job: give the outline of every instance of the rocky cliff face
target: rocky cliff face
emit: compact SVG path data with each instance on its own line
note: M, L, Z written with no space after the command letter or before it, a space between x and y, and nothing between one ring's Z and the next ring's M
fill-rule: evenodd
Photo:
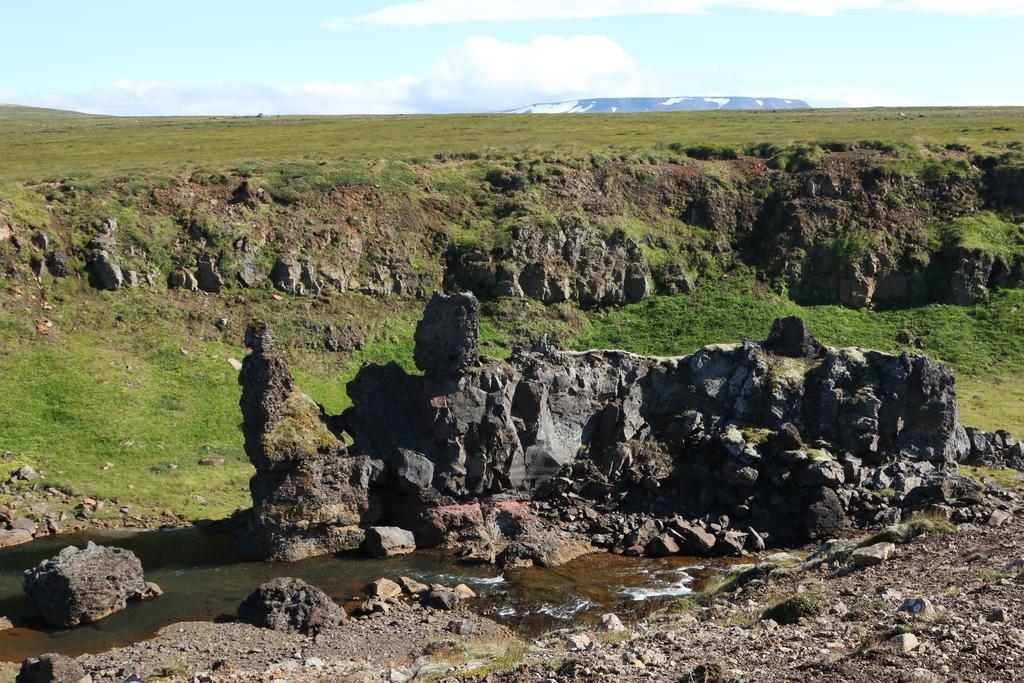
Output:
M0 265L10 275L87 278L97 288L159 287L214 294L238 288L267 287L295 296L329 296L348 292L428 298L432 290L472 291L479 297L521 297L588 308L636 302L656 292L675 293L735 265L748 265L804 303L835 303L856 308L942 302L968 304L980 301L995 287L1024 287L1024 240L1019 165L1015 160L984 159L957 152L939 153L920 170L900 170L924 162L889 152L862 149L820 153L793 161L785 149L773 157L741 156L719 160L698 157L656 161L579 159L432 162L403 168L413 184L387 187L371 178L310 187L300 172L292 180L299 190L272 178L183 176L145 193L117 182L84 194L68 183L34 184L29 195L48 220L25 225L8 219L0 196ZM937 239L937 230L952 220L996 213L1006 228L995 245ZM129 207L121 217L110 214L111 204Z
M606 239L591 229L561 230L553 234L521 225L512 231L510 246L489 251L480 249L450 250L446 256L445 283L450 289L470 291L486 296L526 297L546 303L574 302L584 308L639 302L652 293L651 273L643 258L638 242L618 233Z
M276 441L285 407L295 394L281 356L263 333L252 333L253 351L242 370L247 449L259 472L253 481L256 528L280 544L293 533L305 550L356 544L370 498L381 500L380 516L417 534L418 546L462 540L515 539L515 534L485 530L534 525L500 523L482 507L504 499L532 500L542 511L569 499L590 501L594 516L640 514L637 529L620 525L598 534L604 545L643 549L666 529L653 519L676 519L674 536L658 543L697 552L725 552L749 544L798 542L834 533L850 516L867 524L898 512L880 510L865 487L886 488L897 478L905 491L945 483L972 448L959 421L953 373L924 357L821 347L798 318L777 320L767 341L708 347L682 358L649 358L616 351L565 352L549 348L516 351L507 362L477 356L478 304L474 296L434 294L416 331L416 362L423 375L410 375L396 364L364 366L347 388L353 404L339 419L322 417L310 404L301 436ZM334 434L343 428L354 440L347 451ZM298 469L308 473L302 487L292 483ZM934 492L917 492L919 502L934 501ZM320 539L339 536L348 539L340 544ZM289 474L277 474L281 462Z

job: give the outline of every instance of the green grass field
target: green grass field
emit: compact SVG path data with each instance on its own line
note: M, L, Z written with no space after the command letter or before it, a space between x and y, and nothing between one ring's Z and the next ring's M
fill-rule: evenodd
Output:
M275 117L105 117L12 107L0 107L0 179L43 179L100 172L210 165L231 166L248 161L316 160L325 161L390 158L407 159L445 154L487 155L512 152L611 153L657 153L672 145L745 145L765 142L782 145L808 141L853 143L865 140L896 144L924 142L965 145L976 149L1024 142L1024 108L947 108L697 112L615 115L503 115Z

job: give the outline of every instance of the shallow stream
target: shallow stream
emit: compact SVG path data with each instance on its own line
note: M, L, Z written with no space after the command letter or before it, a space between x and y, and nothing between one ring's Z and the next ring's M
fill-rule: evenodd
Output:
M428 550L381 561L358 554L318 557L294 563L244 562L233 551L231 536L191 528L153 531L99 531L48 538L0 551L0 614L10 617L17 627L0 632L0 660L17 661L49 651L72 655L105 650L150 637L163 626L180 621L205 621L231 618L240 602L261 583L277 576L296 576L322 589L342 604L359 595L364 585L382 576L394 579L404 575L426 583L467 584L480 596L471 602L472 608L527 635L593 620L606 611L616 612L623 620L642 616L695 589L721 571L693 558L627 558L605 553L585 556L559 568L517 568L502 575L496 568L457 564L450 552ZM153 601L130 603L127 609L99 622L65 630L47 628L25 620L27 609L22 590L22 572L68 545L84 545L87 540L128 548L141 558L147 580L159 583L166 595Z

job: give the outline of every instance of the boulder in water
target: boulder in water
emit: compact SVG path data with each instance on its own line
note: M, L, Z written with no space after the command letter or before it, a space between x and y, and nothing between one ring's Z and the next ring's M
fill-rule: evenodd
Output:
M154 584L146 583L141 562L131 551L114 547L98 546L90 541L85 548L66 547L54 557L25 572L24 588L29 606L49 623L59 627L69 627L98 621L126 607L128 600L141 599L157 594Z

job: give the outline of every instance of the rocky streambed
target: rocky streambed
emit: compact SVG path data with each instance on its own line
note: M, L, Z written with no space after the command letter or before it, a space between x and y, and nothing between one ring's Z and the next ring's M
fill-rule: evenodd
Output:
M613 611L625 618L640 618L719 577L728 564L695 558L675 557L652 561L601 554L588 555L559 568L522 568L503 573L495 568L460 564L449 550L424 551L381 561L356 552L339 556L321 556L294 563L242 561L235 553L230 535L190 528L158 531L101 531L53 537L0 551L0 613L13 621L13 627L0 631L0 660L16 662L48 652L76 655L98 652L150 638L164 627L181 622L235 620L239 604L259 585L275 577L298 577L319 588L353 612L366 585L380 577L407 576L426 584L467 585L478 595L468 605L472 612L489 618L525 636L582 623L593 623L604 612ZM64 629L53 628L30 616L22 588L23 572L69 545L83 546L88 541L129 549L142 561L147 579L159 584L165 593L158 600L129 604L126 608L95 623Z

